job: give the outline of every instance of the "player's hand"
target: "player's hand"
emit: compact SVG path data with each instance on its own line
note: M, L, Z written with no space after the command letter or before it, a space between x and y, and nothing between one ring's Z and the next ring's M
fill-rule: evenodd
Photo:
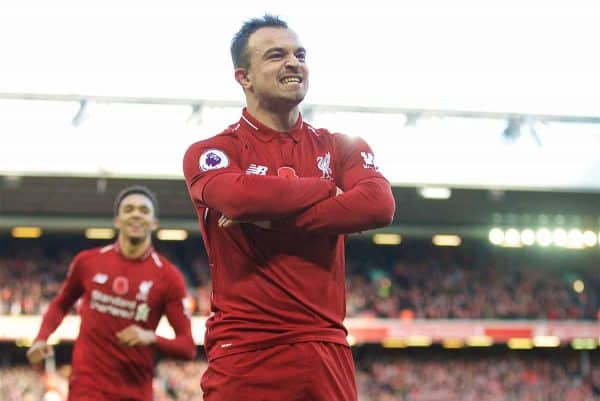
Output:
M135 325L131 325L126 328L116 333L117 337L122 344L128 346L147 346L156 343L156 337L155 333L151 330L146 330L139 326Z
M221 215L221 216L218 221L218 226L222 228L229 228L234 226L245 222L240 221L231 219L224 215ZM271 229L271 221L268 221L264 220L266 221L262 221L248 222L264 229Z
M236 220L234 220L222 214L218 221L218 226L222 228L228 228L232 227L241 223L240 221Z
M252 222L252 224L264 229L269 230L271 229L271 221L254 221L256 222Z
M47 358L53 355L53 350L52 346L47 344L45 340L36 340L27 352L27 356L29 363L34 364L38 364Z
M336 196L338 196L344 193L344 192L341 188L337 187L336 188Z

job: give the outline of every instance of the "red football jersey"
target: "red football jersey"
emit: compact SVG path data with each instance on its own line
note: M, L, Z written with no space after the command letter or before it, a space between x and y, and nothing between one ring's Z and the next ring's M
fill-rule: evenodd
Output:
M205 245L209 255L213 285L212 315L207 322L205 345L210 360L225 355L280 344L307 341L324 341L347 345L344 323L345 311L345 289L344 234L389 224L395 206L389 184L378 171L371 149L363 140L314 128L300 119L290 132L279 132L266 127L244 110L240 121L215 137L191 145L184 158L184 172L189 191L197 212ZM272 229L263 229L247 222L224 230L217 225L221 214L240 221L272 220ZM336 197L336 186L347 192Z
M81 317L80 331L73 349L71 385L99 389L104 392L122 397L148 401L152 399L153 357L154 348L146 346L128 347L120 344L116 333L134 323L145 329L155 330L162 315L166 315L178 338L171 340L158 337L157 348L168 353L183 357L191 357L196 353L191 333L190 321L184 310L183 300L186 296L184 279L178 269L151 248L142 258L133 260L124 257L116 243L105 247L82 251L73 260L67 277L57 297L52 301L43 321L37 338L45 340L52 333L75 302L82 299L78 310Z

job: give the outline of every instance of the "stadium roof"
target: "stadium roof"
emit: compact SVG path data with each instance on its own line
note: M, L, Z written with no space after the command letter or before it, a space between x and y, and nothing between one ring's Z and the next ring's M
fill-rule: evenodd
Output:
M386 107L305 104L302 109L306 119L315 126L362 137L374 148L377 163L387 178L397 186L440 185L467 188L600 191L600 117L563 115ZM19 176L34 175L63 176L161 178L182 179L181 161L186 148L192 143L220 132L225 126L238 120L242 103L223 100L172 98L147 98L81 95L0 93L0 111L5 117L0 120L0 129L7 139L0 149L0 174Z
M29 1L0 3L0 36L12 38L3 48L2 78L0 85L0 130L4 139L0 151L0 174L19 176L49 176L181 178L181 156L190 143L216 133L239 116L242 92L233 79L228 44L243 20L266 11L283 16L299 34L308 50L312 84L304 111L309 123L366 138L375 150L380 168L396 186L440 184L464 188L600 191L600 161L596 149L600 148L600 80L596 78L600 65L595 39L600 36L600 4L576 0L549 3L505 1L494 6L465 0L388 2L375 0L368 4L334 0L320 5L319 10L272 0L259 0L250 3L227 0L214 4L183 0L161 4L93 0L85 5L66 0L35 4ZM54 102L22 100L55 98Z
M451 233L474 237L487 237L489 229L494 226L519 228L540 226L587 229L597 232L600 228L600 204L597 193L523 191L493 191L478 189L453 189L449 199L425 199L416 187L394 187L394 193L397 203L397 208L393 226L383 231L396 231L415 236L437 233ZM56 231L80 230L89 227L112 227L112 200L121 189L133 183L146 185L157 193L160 205L162 226L198 231L196 217L183 180L117 179L104 179L76 177L25 177L18 179L0 176L0 233L16 225L40 225Z

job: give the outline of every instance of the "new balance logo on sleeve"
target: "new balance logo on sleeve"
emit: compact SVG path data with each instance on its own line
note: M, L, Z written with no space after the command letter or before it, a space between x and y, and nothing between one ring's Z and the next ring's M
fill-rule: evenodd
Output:
M268 170L268 167L260 165L252 164L247 168L248 169L244 172L247 174L263 175L267 175L266 174Z

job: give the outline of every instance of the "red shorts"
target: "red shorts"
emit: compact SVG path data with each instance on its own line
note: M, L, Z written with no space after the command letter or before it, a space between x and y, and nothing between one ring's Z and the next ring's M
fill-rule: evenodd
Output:
M313 342L285 344L262 349L225 356L210 362L208 368L202 377L201 386L204 393L204 401L357 401L354 362L349 348L335 343Z

